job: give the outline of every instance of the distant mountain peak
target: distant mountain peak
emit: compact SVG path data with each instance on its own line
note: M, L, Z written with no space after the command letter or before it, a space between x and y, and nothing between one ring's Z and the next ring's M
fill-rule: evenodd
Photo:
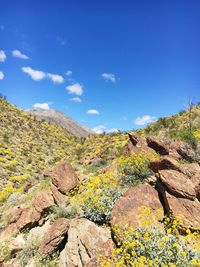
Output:
M29 114L39 119L42 119L62 126L66 128L68 132L72 133L73 134L78 137L85 137L91 134L94 134L94 132L90 129L82 125L81 125L64 113L57 110L51 109L47 110L39 109L31 109L25 111L29 113Z

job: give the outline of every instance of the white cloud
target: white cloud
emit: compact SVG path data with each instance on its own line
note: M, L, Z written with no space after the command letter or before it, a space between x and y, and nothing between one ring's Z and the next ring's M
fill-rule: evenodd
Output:
M83 86L78 83L73 83L75 84L72 84L66 87L66 88L70 94L74 94L80 96L83 94Z
M6 58L6 55L4 51L2 50L0 50L0 62L5 62Z
M46 78L46 76L45 72L37 70L35 70L30 67L22 67L22 70L23 72L28 74L33 80L38 81L42 80L42 79Z
M91 109L87 111L87 114L98 115L100 114L98 110L94 109Z
M99 125L97 126L92 129L95 133L100 134L104 133L102 132L109 133L118 132L118 129L114 128L109 128L111 129L108 128L104 125Z
M15 57L25 60L29 59L30 58L18 50L13 50L12 53L13 57Z
M147 115L145 115L141 117L137 117L134 121L134 123L137 125L141 125L139 126L145 125L149 123L155 122L157 118L153 116Z
M100 134L104 132L106 131L104 130L108 129L103 125L98 125L100 126L97 126L92 129L95 133Z
M73 102L79 103L82 102L81 98L77 97L76 97L69 99Z
M114 74L110 73L102 73L101 76L105 81L110 81L114 83L115 81L116 83L116 78Z
M49 110L50 109L49 104L50 103L35 103L33 106L33 108L38 109Z
M0 80L3 80L4 78L4 74L1 70L0 72Z
M66 75L66 76L71 77L73 72L71 70L67 70Z
M60 75L57 74L47 73L47 77L55 83L63 83L64 82L64 78Z
M106 133L111 133L118 132L118 129L116 128L110 128L112 129L108 129L107 128Z

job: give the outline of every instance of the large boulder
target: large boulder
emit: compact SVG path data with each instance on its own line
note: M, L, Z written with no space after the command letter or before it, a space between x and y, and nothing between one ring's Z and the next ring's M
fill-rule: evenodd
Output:
M116 201L112 210L111 217L111 224L115 229L115 227L119 228L122 233L126 228L130 226L134 228L142 226L145 226L145 223L156 225L159 227L161 226L160 222L163 218L164 214L163 213L163 208L160 202L159 197L157 191L153 187L148 184L142 184L135 187L128 189L125 194Z
M164 184L168 191L174 195L175 196L182 197L193 200L196 198L196 194L194 185L192 181L185 175L175 170L163 170L159 171L159 178L163 184Z
M32 204L30 208L26 208L18 206L13 208L9 213L8 211L8 217L7 217L9 225L0 233L0 239L4 239L6 238L13 233L16 232L16 233L23 230L32 228L38 225L41 219L50 208L54 205L54 201L50 191L45 189L38 191L35 195L32 200Z
M200 230L200 204L198 200L193 201L188 199L182 198L178 198L168 193L165 187L162 183L158 183L157 187L161 195L165 210L165 213L169 216L173 215L174 217L178 219L180 226L184 229L188 228L192 230Z
M171 142L170 148L171 152L175 151L176 152L184 159L190 161L192 161L196 159L196 154L194 150L190 145L184 142L180 141L176 141L172 143Z
M17 227L20 231L29 228L33 228L31 227L37 226L39 221L45 213L46 212L54 205L54 201L50 191L45 189L38 191L35 195L32 200L32 207L30 208L22 208L22 212L19 218L16 223Z
M51 192L48 190L45 189L38 191L35 195L32 200L32 205L35 210L41 214L45 213L45 212L51 208L54 203L54 201Z
M22 208L22 212L20 217L17 221L16 224L17 228L19 231L34 227L35 226L37 225L42 215L33 208Z
M132 153L138 154L139 153L146 153L154 155L155 153L155 151L149 147L148 146L145 138L144 138L137 133L136 132L132 132L130 133L129 134L129 140L126 145L124 155L130 155Z
M51 187L51 190L54 200L57 205L66 205L69 201L68 196L64 194L61 193L57 188L57 187L52 184L51 183L50 189Z
M169 150L168 146L163 143L159 138L155 137L147 137L146 139L148 146L157 152L158 154L163 155L167 155L169 154Z
M60 254L60 260L59 267L73 267L77 266L79 267L88 266L92 266L90 261L93 261L97 255L101 255L101 254L106 242L111 242L112 244L111 238L111 234L109 230L98 226L92 222L86 219L82 218L83 219L79 219L71 220L70 225L68 232L68 240L66 245L64 249Z
M64 194L72 189L77 186L79 180L78 177L73 169L69 163L65 161L61 162L60 162L54 166L51 173L51 177L53 185L62 193Z
M69 227L69 220L64 218L59 218L53 223L47 232L40 246L38 251L42 256L46 256L50 255L60 249L61 246L63 246L63 242L66 242L67 240L67 234Z
M13 208L9 211L7 218L8 225L9 224L16 223L18 219L19 219L21 215L23 210L20 206L17 206Z
M185 163L183 164L179 162L174 158L170 156L163 156L158 160L154 161L150 163L150 167L155 173L159 171L160 170L167 169L176 170L186 175L191 178L196 175L200 176L200 167L198 163Z

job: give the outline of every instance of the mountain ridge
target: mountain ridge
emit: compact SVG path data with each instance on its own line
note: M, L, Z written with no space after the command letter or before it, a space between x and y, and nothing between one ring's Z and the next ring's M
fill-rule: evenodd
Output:
M67 130L68 131L78 137L85 137L91 134L94 134L94 132L90 129L85 126L81 125L78 123L73 119L64 113L60 111L53 109L48 110L36 109L29 109L24 111L28 112L31 115L37 118L42 120L49 121L62 126L66 128Z

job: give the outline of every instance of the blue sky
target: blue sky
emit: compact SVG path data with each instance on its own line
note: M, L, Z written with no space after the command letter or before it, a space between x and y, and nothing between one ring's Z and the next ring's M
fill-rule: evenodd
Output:
M81 123L93 128L98 132L105 131L111 131L115 129L128 130L141 127L157 118L170 115L184 109L189 99L196 103L200 98L200 0L170 0L166 1L156 0L114 0L97 0L93 1L81 0L0 0L0 92L6 95L9 101L18 106L25 109L33 107L58 109Z

